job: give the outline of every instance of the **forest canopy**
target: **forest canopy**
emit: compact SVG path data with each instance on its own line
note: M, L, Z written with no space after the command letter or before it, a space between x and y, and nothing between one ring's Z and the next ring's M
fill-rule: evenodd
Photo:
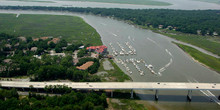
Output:
M40 110L38 109L45 110L91 110L105 110L105 109L108 105L106 99L106 95L103 93L100 95L96 93L93 92L89 93L85 93L75 92L73 91L70 93L59 96L49 96L37 95L34 93L29 93L29 96L27 97L19 98L19 96L17 92L17 90L13 89L11 90L0 90L0 110Z

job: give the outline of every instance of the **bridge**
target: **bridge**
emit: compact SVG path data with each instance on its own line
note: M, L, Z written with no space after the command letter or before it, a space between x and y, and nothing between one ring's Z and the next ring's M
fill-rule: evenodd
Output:
M131 90L131 98L133 98L133 90L154 90L156 91L155 96L156 101L158 98L159 89L160 90L188 90L188 92L187 97L190 101L192 97L192 91L195 90L215 90L220 91L220 83L190 83L170 82L26 82L6 81L0 81L0 85L1 87L10 88L20 88L24 89L25 88L30 88L32 87L38 89L43 89L46 87L44 86L55 85L64 85L72 88L73 89L77 89L94 90L98 89L105 90ZM111 96L113 97L113 92L111 92Z

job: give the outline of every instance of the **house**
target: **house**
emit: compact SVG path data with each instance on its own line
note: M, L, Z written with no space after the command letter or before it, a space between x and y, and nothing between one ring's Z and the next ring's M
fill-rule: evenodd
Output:
M217 32L213 32L213 36L218 36L218 33Z
M33 38L33 41L39 41L39 39L44 40L46 40L52 37L41 37L39 38Z
M80 46L79 49L82 49L86 46Z
M80 70L86 70L87 69L95 63L93 61L89 61L84 64L80 66L75 67Z
M101 46L92 46L85 48L90 52L95 52L99 54L103 54L107 53L107 46L103 45Z
M172 30L174 28L171 26L167 26L166 30L167 29Z
M50 41L48 41L48 43L49 45L51 41L52 42L56 44L61 40L58 38L54 38Z
M10 59L4 59L3 62L9 64L13 63L12 62L12 60Z
M32 51L34 52L37 51L38 48L36 47L32 47L31 50Z
M27 40L26 38L21 36L22 37L18 37L18 39L24 42L28 41Z
M39 39L45 40L49 39L49 37L42 37Z
M41 59L41 56L37 55L32 56L36 58L38 59Z
M163 28L163 25L159 25L158 28L161 29Z
M9 48L10 50L12 46L9 44L5 44L5 47Z
M33 38L33 41L39 41L39 38Z
M65 57L67 55L64 53L57 53L53 50L51 50L50 53L51 56L58 56Z

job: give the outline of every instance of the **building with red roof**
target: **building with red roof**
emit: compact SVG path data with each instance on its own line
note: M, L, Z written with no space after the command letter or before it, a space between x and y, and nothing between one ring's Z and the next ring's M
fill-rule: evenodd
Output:
M97 52L98 54L102 54L107 53L107 46L103 45L101 46L92 46L85 48L90 52Z

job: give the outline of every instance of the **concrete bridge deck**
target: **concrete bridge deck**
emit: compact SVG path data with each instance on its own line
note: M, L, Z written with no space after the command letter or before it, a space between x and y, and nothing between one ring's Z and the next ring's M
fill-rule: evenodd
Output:
M45 87L47 84L47 86L52 85L65 85L74 89L125 89L144 90L220 90L220 83L187 83L169 82L25 82L7 81L0 81L0 85L3 87L7 87L24 88L29 88L31 84L34 88L38 88L41 89Z
M55 85L65 85L72 88L73 89L97 89L102 89L100 90L106 89L111 90L124 89L131 90L131 98L133 98L133 90L156 90L155 95L155 99L158 100L159 89L160 90L188 90L188 92L187 97L189 101L191 101L192 95L192 90L220 90L220 83L187 83L181 82L183 83L177 82L26 82L6 81L0 81L0 85L1 87L12 88L22 88L22 89L26 88L30 88L31 86L36 89L43 89L46 87L44 86ZM111 96L113 97L113 92L111 92Z

